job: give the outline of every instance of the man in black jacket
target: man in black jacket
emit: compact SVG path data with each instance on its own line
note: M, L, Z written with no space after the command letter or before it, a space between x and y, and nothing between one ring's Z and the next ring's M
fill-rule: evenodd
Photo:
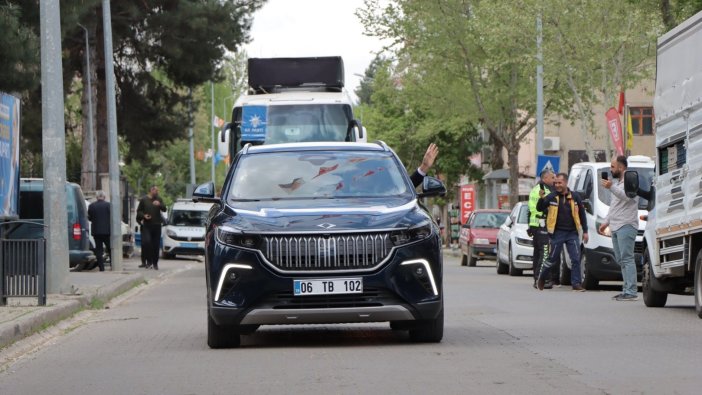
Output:
M104 191L98 190L96 193L97 200L89 205L88 210L88 218L91 223L91 233L95 242L95 253L98 265L100 271L104 271L104 253L103 244L109 254L111 254L110 239L110 228L111 220L110 211L111 207L110 203L105 201L106 195Z
M435 143L431 143L427 149L425 153L420 167L416 170L410 176L412 182L415 188L419 186L422 182L428 171L432 166L437 156L439 151Z
M165 212L166 208L159 194L158 186L152 186L148 194L141 199L137 208L137 222L142 223L141 232L142 255L146 257L147 264L158 271L158 261L160 249L162 220L161 212Z
M554 182L555 191L546 196L539 199L536 207L539 212L546 212L546 227L550 237L551 248L548 259L542 263L541 271L537 280L537 286L539 290L544 290L545 279L549 277L551 267L559 259L564 244L571 260L571 283L574 291L582 292L584 289L581 284L580 259L580 233L584 244L588 242L588 231L585 212L581 199L578 193L570 191L567 185L568 175L564 173L559 173Z

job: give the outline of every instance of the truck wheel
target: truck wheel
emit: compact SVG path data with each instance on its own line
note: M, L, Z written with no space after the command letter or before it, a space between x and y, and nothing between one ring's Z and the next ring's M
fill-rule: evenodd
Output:
M207 312L208 324L208 331L207 342L209 347L213 349L228 348L236 348L240 346L240 336L238 332L227 326L219 325L216 324L210 315L209 311Z
M642 286L642 290L644 302L647 307L662 307L666 305L668 293L654 290L652 284L655 279L651 266L650 257L647 249L645 249L644 254Z
M695 306L696 312L699 318L702 318L702 251L700 251L697 257L695 266L694 283L694 288Z
M465 254L461 253L461 266L467 266L468 264L468 258Z
M423 320L417 322L415 327L410 329L409 332L410 339L414 342L426 342L437 343L441 341L443 336L444 322L444 311L442 307L438 315L435 319Z
M510 245L509 254L509 275L512 276L522 276L523 274L523 270L515 268L514 266L513 259L513 255L511 246Z
M560 283L565 286L567 285L571 285L571 270L567 265L566 261L565 260L565 254L563 251L561 254L560 264L561 266L560 275Z
M587 260L583 250L581 253L581 275L582 285L585 289L592 290L598 287L600 281L594 277L588 270Z

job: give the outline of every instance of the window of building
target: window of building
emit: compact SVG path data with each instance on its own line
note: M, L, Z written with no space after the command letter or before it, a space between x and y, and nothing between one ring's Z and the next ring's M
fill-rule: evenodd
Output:
M654 126L653 111L653 107L630 107L630 113L632 124L632 130L634 135L653 135Z

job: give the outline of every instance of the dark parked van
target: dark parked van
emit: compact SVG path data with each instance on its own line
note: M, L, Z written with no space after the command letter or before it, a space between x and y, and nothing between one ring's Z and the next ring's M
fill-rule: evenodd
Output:
M69 265L76 270L83 270L87 265L96 260L94 253L89 249L89 225L85 201L80 185L66 182L66 193L68 224L67 232L69 253ZM31 221L34 223L22 223L8 229L7 238L14 239L32 239L44 237L44 231L43 220L44 216L43 207L43 192L44 186L43 179L36 179L22 178L20 182L19 195L19 216L21 220Z

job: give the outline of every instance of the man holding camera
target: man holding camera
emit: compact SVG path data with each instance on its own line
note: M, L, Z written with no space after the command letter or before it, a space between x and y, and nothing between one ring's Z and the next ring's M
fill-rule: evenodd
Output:
M629 198L626 194L624 186L624 174L628 166L628 162L626 156L620 155L612 160L610 170L615 181L608 180L603 178L601 182L603 187L610 190L611 194L610 208L606 218L599 228L600 233L604 232L607 227L610 229L615 258L621 267L623 283L622 292L611 299L619 301L638 301L637 290L637 271L634 259L634 247L639 224L638 197Z

